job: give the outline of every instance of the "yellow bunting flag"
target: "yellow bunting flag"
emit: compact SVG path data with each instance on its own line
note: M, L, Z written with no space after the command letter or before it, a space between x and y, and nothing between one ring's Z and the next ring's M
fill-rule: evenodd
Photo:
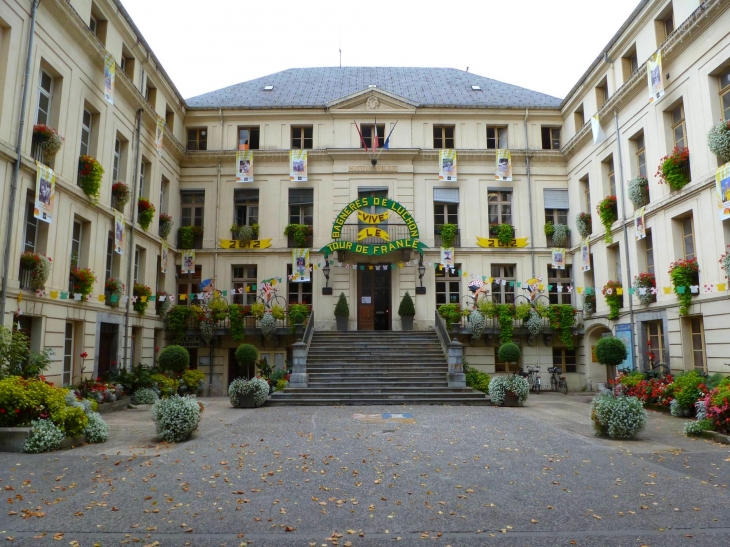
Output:
M98 301L100 302L104 302L105 300L105 296L104 294L100 294L99 296L98 294Z
M539 290L542 291L544 290L544 284L539 284L538 287Z
M185 294L180 294L179 296L179 300L183 301L187 300L187 295Z
M439 270L442 271L443 269L443 265L441 264L439 264Z
M623 295L623 288L620 288L620 287L616 289L617 295Z
M23 298L23 295L22 294L18 294L17 299L17 300L19 303L22 302Z
M52 291L51 290L50 295L52 299L57 299L59 294L58 291Z
M463 272L463 277L467 277L467 272Z
M578 294L583 294L584 290L583 287L577 287L577 290Z
M368 269L371 270L375 269L374 268L373 265L368 265Z
M489 278L489 282L491 285L494 281L494 278L492 277Z
M718 292L722 292L726 290L726 283L718 283L717 286Z
M146 296L141 296L140 298L141 302L147 302L148 297Z
M663 290L664 294L671 294L671 288L669 287L663 287Z

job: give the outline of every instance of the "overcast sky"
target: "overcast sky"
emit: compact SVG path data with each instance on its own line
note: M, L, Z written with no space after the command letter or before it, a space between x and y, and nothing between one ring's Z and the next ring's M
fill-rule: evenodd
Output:
M563 98L638 4L638 0L496 0L450 0L446 2L388 0L304 0L121 0L184 98L190 97L289 68L328 66L338 66L341 46L343 66L402 66L468 68L473 73Z

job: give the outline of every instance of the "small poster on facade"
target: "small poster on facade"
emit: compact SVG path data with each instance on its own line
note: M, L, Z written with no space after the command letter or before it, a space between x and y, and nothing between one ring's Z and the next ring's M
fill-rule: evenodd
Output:
M169 253L169 246L167 242L163 240L162 245L161 255L160 268L160 272L164 274L168 273L167 272L167 268Z
M290 150L290 181L295 182L307 182L307 150Z
M512 181L512 168L510 151L506 149L498 149L496 152L495 180L502 181Z
M37 174L35 194L34 215L35 218L47 223L52 223L53 205L55 197L55 187L56 177L54 172L51 168L36 161L37 170Z
M645 207L642 207L635 212L635 240L638 241L646 237L645 218Z
M455 149L439 149L439 181L444 181L453 182L457 181L457 154Z
M124 238L125 222L123 213L115 210L114 215L114 249L117 254L124 255Z
M162 154L162 142L164 131L165 121L162 117L158 116L156 123L155 144L155 148L159 156Z
M657 50L647 61L647 73L650 97L648 102L651 104L662 98L664 94L664 90L662 72L662 59L661 50Z
M582 272L587 272L591 270L590 261L590 240L587 236L586 239L582 242L581 247Z
M564 248L554 248L551 250L552 264L553 268L562 270L565 269L566 249Z
M236 152L236 182L254 182L254 160L253 151L249 150L241 150Z
M116 65L114 57L108 52L105 53L104 68L104 98L109 104L114 105L114 89L115 83Z
M730 219L730 162L728 162L718 168L715 176L720 220L725 220Z
M450 247L446 248L441 246L440 251L441 258L440 263L445 267L449 267L453 268L455 264L454 257L454 247Z
M191 249L187 249L182 251L182 260L181 273L185 274L190 273L195 273L195 250Z
M310 250L308 248L292 249L292 262L293 266L292 271L292 282L310 282L311 280L310 274L309 257Z

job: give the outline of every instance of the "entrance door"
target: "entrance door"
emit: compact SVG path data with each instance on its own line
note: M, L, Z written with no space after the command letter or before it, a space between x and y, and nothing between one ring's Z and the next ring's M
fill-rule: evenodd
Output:
M363 269L358 266L358 296L357 300L358 312L358 330L390 330L391 326L390 301L390 269L386 270L381 266L379 270L374 266L365 264Z
M109 373L112 368L112 361L115 360L116 346L116 337L119 329L117 324L106 323L102 322L101 325L99 341L99 350L98 369L97 374L101 376ZM135 366L136 362L131 364Z

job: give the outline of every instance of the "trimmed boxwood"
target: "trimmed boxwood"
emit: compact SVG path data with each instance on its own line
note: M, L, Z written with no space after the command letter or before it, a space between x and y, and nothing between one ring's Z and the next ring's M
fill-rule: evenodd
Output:
M258 358L258 352L254 345L248 344L242 344L238 346L235 352L235 357L237 362L240 367L247 367L254 364Z
M188 368L190 359L188 351L184 347L177 345L170 345L162 350L158 358L158 363L161 369L168 370L181 373Z
M498 356L501 362L508 362L510 363L518 361L521 355L520 347L515 344L510 342L501 345L499 349Z

